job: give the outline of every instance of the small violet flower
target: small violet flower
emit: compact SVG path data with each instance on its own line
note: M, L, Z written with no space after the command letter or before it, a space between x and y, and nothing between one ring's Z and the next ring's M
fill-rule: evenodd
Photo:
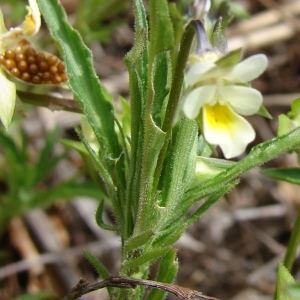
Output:
M262 96L260 92L255 89L250 87L248 83L260 75L266 70L268 62L266 56L261 54L255 55L248 58L241 62L236 63L237 52L230 53L222 58L220 54L211 49L211 51L206 51L200 56L192 55L190 60L192 63L186 74L186 80L188 87L184 97L183 111L187 118L192 119L196 119L200 125L203 135L207 142L213 145L219 145L224 155L227 159L238 156L244 152L247 145L255 139L255 132L252 126L240 115L247 116L252 115L258 112L262 102ZM234 63L230 62L233 57Z

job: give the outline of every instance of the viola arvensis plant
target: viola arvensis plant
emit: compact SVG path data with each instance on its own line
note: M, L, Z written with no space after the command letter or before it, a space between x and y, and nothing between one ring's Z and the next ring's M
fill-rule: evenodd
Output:
M190 119L196 119L205 138L208 143L214 145L219 145L224 155L227 159L238 156L244 152L247 145L255 139L255 131L247 120L242 117L252 115L258 112L262 104L262 96L260 92L250 86L249 82L256 78L266 70L268 62L266 56L261 54L252 56L239 63L240 51L234 51L224 56L210 45L202 45L204 51L200 51L199 55L191 54L190 59L191 65L186 74L186 80L188 87L184 97L183 110L184 114Z
M1 88L0 99L0 119L7 130L11 121L14 110L16 99L16 85L11 79L15 78L23 82L34 84L59 84L68 80L65 71L64 63L56 56L46 52L37 50L33 47L30 40L39 31L41 24L41 18L39 9L36 0L29 0L29 6L27 6L28 13L23 23L19 26L7 30L5 26L2 12L0 9L0 84Z

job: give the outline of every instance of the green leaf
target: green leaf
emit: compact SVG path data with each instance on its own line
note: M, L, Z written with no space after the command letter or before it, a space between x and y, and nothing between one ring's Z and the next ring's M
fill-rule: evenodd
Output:
M104 207L104 201L105 200L101 199L98 206L96 213L96 217L95 215L97 225L102 228L106 230L117 231L119 230L114 226L106 224L103 220L102 215Z
M53 292L47 291L43 291L38 293L32 294L28 294L20 296L19 295L16 299L15 297L14 300L46 300L50 299L55 298L55 294Z
M97 77L93 64L91 51L85 46L79 34L68 24L66 14L61 5L59 5L58 1L38 0L39 6L45 20L49 27L50 32L55 41L60 45L63 54L67 72L69 76L69 85L83 108L84 113L87 117L101 146L103 151L107 152L106 156L109 160L111 167L115 166L112 160L120 157L122 150L119 145L117 136L114 130L114 119L113 108L111 102L111 97L106 91L100 83Z
M176 256L176 250L172 249L171 249L162 257L160 262L158 271L155 280L159 282L166 283L172 283L175 279L176 275L178 271L178 262ZM166 292L156 289L152 289L148 296L147 300L162 300L165 298Z
M101 278L105 279L111 276L110 274L104 265L91 253L87 250L83 250L83 254L92 265L95 269ZM112 292L112 288L108 287L107 288L107 289L111 297Z
M300 298L300 283L295 283L293 284L289 284L286 289L288 295L292 297L293 299L297 300L297 299L299 300Z
M235 185L240 181L236 180L232 182L227 184L227 185L220 187L217 192L213 193L200 207L185 220L188 226L192 224L205 212L213 205L224 195L236 186Z
M149 2L150 8L150 13L149 11L150 19L150 54L152 58L161 52L172 49L174 46L174 36L172 24L169 13L169 9L168 4L166 0L153 0Z
M185 231L187 227L186 223L184 223L184 217L181 218L181 219L176 216L176 225L174 219L174 215L171 216L173 217L168 218L170 221L168 225L165 221L164 224L165 225L164 229L159 232L155 235L155 239L152 244L153 248L159 248L167 246L171 246L176 242L177 242L182 235Z
M274 168L270 169L266 169L261 171L262 174L268 177L278 180L280 180L295 184L300 185L300 168Z
M139 202L135 204L138 209L135 230L135 234L137 235L142 233L149 229L149 225L153 224L154 211L153 207L157 197L156 191L153 191L154 174L156 167L159 154L164 142L165 137L165 133L158 128L154 123L150 115L148 117L146 122L144 146L143 151L142 166L140 184L140 191L139 198L135 199Z
M124 248L125 253L126 252L128 252L143 246L143 245L147 243L154 234L155 233L151 230L149 230L137 236L132 237L126 240Z
M79 153L84 155L88 155L88 151L87 150L84 146L82 142L74 141L75 140L63 139L59 139L60 143L64 146L70 149L76 150Z
M28 189L32 188L40 182L44 180L57 165L65 156L64 154L58 156L54 156L54 146L57 140L59 135L59 130L57 126L53 131L47 134L43 147L39 153L39 157L32 169L31 176L26 177L26 184Z
M129 72L130 94L131 118L131 150L130 165L128 177L127 192L127 199L130 199L126 205L125 210L126 217L128 217L124 225L125 233L124 237L132 236L133 230L132 209L136 214L140 188L140 178L143 144L143 132L144 128L141 117L144 109L144 105L146 101L146 95L148 79L148 28L146 12L145 11L142 0L135 0L133 3L135 22L135 41L134 46L124 59Z
M300 127L299 127L283 135L260 144L254 147L246 157L232 166L227 168L227 169L215 177L192 189L186 193L186 203L190 206L198 200L218 190L221 186L226 184L230 181L236 178L247 171L257 166L261 165L283 153L300 147L300 141L299 137L300 133Z
M168 96L170 90L171 84L171 80L172 72L171 65L170 56L168 52L164 52L157 55L155 59L154 68L154 74L153 85L155 97L153 102L152 113L153 119L156 125L161 128L162 126L166 111Z
M80 197L80 196L93 198L95 199L99 199L106 196L102 190L95 184L86 182L80 183L73 181L67 181L69 182L64 182L54 187L48 188L42 191L37 191L32 195L30 199L26 204L27 209L32 209L36 207L47 207L55 202L59 200L71 200L76 197Z
M139 268L142 265L158 259L160 257L164 255L170 248L168 247L163 247L163 248L150 251L140 255L140 256L135 258L123 261L122 271L126 270L135 268Z
M182 196L185 190L190 183L190 176L187 184L185 177L189 173L194 174L196 163L196 148L197 126L195 121L184 118L181 122L178 129L177 133L173 132L173 139L174 143L171 147L171 149L174 149L173 153L168 160L166 168L163 175L163 182L162 201L161 206L174 205L179 204L178 201L182 202ZM190 160L192 165L190 169L187 170Z
M276 300L295 300L295 298L289 295L288 294L286 289L289 284L293 284L295 281L291 274L289 272L281 262L279 262L278 267L277 277L276 284Z

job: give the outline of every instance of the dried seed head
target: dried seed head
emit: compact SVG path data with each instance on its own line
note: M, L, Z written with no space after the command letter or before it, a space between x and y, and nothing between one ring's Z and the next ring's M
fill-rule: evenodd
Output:
M3 67L8 73L17 78L23 81L34 84L58 84L66 82L68 80L68 76L65 72L65 67L64 62L57 57L55 55L34 49L27 41L23 40L17 46L11 49L6 50L5 53L0 55L0 67Z

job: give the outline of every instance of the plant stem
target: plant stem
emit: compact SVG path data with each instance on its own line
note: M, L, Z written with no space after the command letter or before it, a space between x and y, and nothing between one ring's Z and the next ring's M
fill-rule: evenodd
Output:
M74 300L85 294L89 293L96 290L108 287L113 287L129 289L134 289L138 286L143 286L155 288L164 290L175 295L180 299L185 300L191 299L208 300L219 300L219 299L204 295L200 292L192 290L173 284L162 283L150 280L146 280L127 277L120 277L109 277L102 281L93 284L89 284L86 280L82 279L78 282L76 286L72 289L68 295L63 298L63 300Z
M184 78L184 74L188 58L190 52L190 48L196 32L196 25L199 21L194 20L189 23L184 31L177 60L176 66L173 79L169 97L169 100L166 112L167 112L162 127L162 131L166 132L166 136L164 144L159 156L155 173L154 178L155 178L154 187L157 187L161 172L168 146L171 136L173 127L173 123L178 107L180 99Z
M70 99L60 98L49 95L36 94L22 91L18 91L17 93L21 101L25 103L31 104L37 106L46 107L50 109L51 110L63 110L72 112L77 113L82 113L82 110L79 104L75 101Z
M296 254L298 244L299 246L300 238L300 210L299 208L297 215L295 223L293 227L292 233L288 244L287 251L285 256L284 263L285 267L287 268L290 273L294 262L294 261Z

